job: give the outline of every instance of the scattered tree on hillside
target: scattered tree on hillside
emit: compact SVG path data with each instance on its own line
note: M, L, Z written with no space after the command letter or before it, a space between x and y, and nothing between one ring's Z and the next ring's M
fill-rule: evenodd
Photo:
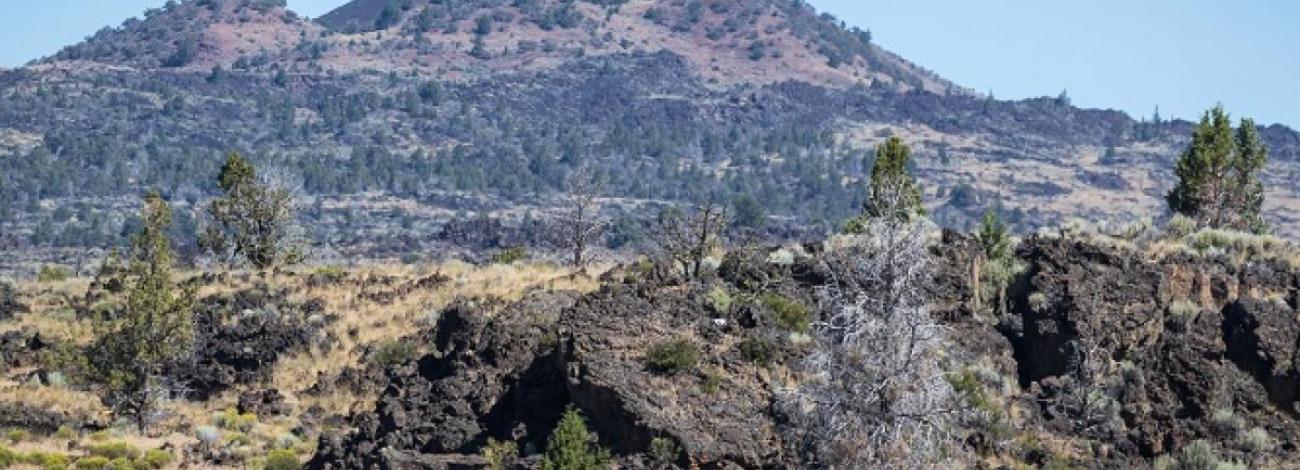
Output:
M983 260L980 283L981 298L993 298L996 302L996 308L999 313L1006 310L1006 291L1013 278L1022 269L1014 255L1012 248L1012 242L1005 224L994 210L989 209L983 217L976 236L982 248Z
M572 254L571 262L574 268L581 269L590 261L586 254L593 240L603 228L603 224L599 221L600 202L597 197L601 189L600 181L592 174L584 170L579 170L567 179L566 209L560 220L562 227L562 234Z
M730 219L727 209L724 205L711 202L697 208L689 214L676 207L665 209L658 215L650 236L660 255L668 260L689 279L696 279L703 273L704 261L712 250L721 245L724 232Z
M609 452L597 445L595 434L588 431L585 421L575 409L570 408L564 414L549 439L542 463L542 470L602 470L606 468L610 459Z
M1192 218L1202 225L1214 228L1261 231L1266 229L1260 213L1264 199L1264 190L1258 174L1268 162L1268 151L1261 142L1252 120L1243 118L1235 134L1229 117L1222 107L1218 106L1204 114L1193 134L1191 142L1176 164L1177 185L1168 193L1166 199L1172 211Z
M95 372L107 387L106 400L117 414L134 418L138 427L143 431L153 418L159 402L168 398L171 393L162 376L163 370L191 353L193 333L192 308L196 294L195 286L178 287L172 283L171 268L175 258L166 233L171 220L171 208L156 191L147 196L142 214L143 228L134 238L128 266L117 274L115 283L126 287L124 305L106 310L96 321L97 340L91 357Z
M200 239L200 246L222 261L232 265L245 264L262 271L284 263L294 263L300 260L302 255L293 233L294 212L292 192L269 180L260 180L253 165L237 153L231 153L220 172L217 184L224 194L209 203L207 227Z
M910 149L899 137L893 136L876 148L876 157L870 180L870 192L864 207L864 213L873 218L894 218L909 220L915 216L925 216L925 210L922 204L922 195L908 168L911 155Z

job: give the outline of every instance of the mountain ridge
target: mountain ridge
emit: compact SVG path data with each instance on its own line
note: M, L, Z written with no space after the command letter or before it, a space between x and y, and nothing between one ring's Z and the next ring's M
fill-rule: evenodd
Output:
M271 0L201 0L172 5L29 66L0 73L0 156L8 171L0 180L0 224L6 229L0 247L47 258L52 250L74 257L81 247L118 243L136 195L156 186L190 210L215 191L211 179L224 154L236 149L293 176L314 208L305 215L319 231L319 243L369 254L441 249L443 227L473 216L499 220L504 232L477 248L498 248L533 216L552 217L567 174L584 166L606 179L611 217L633 227L660 205L751 197L766 204L773 236L830 231L859 209L874 147L890 134L904 138L914 149L914 169L934 219L947 227L967 228L992 207L1023 233L1078 218L1119 223L1165 216L1164 194L1173 183L1173 160L1185 147L1192 123L1138 121L1116 110L1081 109L1054 97L1001 102L953 87L906 87L863 55L832 68L812 39L790 52L769 49L757 60L749 58L745 38L752 34L785 46L800 28L763 26L777 9L761 2L758 17L712 5L736 5L734 1L701 2L699 22L689 23L689 2L627 1L604 24L607 6L577 2L473 2L443 13L455 30L404 31L423 10L412 9L383 31L341 33L302 19ZM1266 216L1283 236L1300 236L1300 191L1288 182L1300 175L1300 135L1281 125L1260 129L1273 153ZM572 27L541 27L554 5L570 5L582 18ZM733 15L741 19L734 39L709 40L708 30ZM174 67L164 66L187 38L194 38L191 61ZM612 31L629 29L645 41L623 49ZM800 8L800 17L851 35L832 21ZM480 18L504 12L514 16L493 23L475 33ZM472 54L476 37L490 53L484 58ZM728 54L699 54L706 41ZM661 5L665 7L658 24L645 13ZM787 68L796 55L812 69ZM70 217L59 205L83 208Z

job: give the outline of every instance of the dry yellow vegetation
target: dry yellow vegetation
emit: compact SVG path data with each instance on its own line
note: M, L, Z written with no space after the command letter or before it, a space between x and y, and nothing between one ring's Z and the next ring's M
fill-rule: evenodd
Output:
M278 388L294 411L288 415L260 420L231 414L244 388L237 387L202 402L178 401L168 405L169 415L144 436L128 426L113 426L108 433L84 434L26 432L29 437L21 442L4 444L16 453L62 452L73 462L86 455L94 444L108 437L143 451L168 445L181 450L197 445L201 434L216 429L223 443L240 442L235 448L247 466L259 466L259 458L272 448L289 447L305 458L313 449L315 436L298 436L296 441L288 439L304 411L316 407L330 415L346 416L353 410L372 408L375 397L340 389L304 393L322 377L337 375L348 367L363 368L364 354L375 345L412 335L436 319L439 312L458 299L480 300L491 305L503 305L534 289L592 291L598 287L597 277L609 266L599 266L579 274L550 262L525 262L480 266L455 261L431 265L372 265L349 268L318 267L265 275L241 272L228 273L201 289L200 297L229 294L260 285L289 291L289 302L323 301L325 313L338 317L327 325L325 334L338 339L326 348L312 347L282 355L272 369L270 382L256 388ZM52 283L29 283L18 286L20 298L32 311L0 323L0 334L13 331L37 331L42 337L84 346L95 338L91 321L78 319L71 305L83 296L92 281L76 278ZM26 379L34 371L30 369L0 372L0 408L61 416L68 422L114 422L90 384L46 386ZM440 275L443 282L420 285L419 280ZM327 276L331 282L312 281Z

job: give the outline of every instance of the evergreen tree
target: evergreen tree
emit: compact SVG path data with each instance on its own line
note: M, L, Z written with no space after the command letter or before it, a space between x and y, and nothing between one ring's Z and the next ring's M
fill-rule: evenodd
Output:
M144 226L134 238L128 266L115 275L115 284L126 286L124 304L98 318L95 326L97 337L93 358L95 370L107 387L107 400L116 413L133 417L141 430L145 429L153 414L160 399L165 398L168 392L161 380L163 369L189 355L192 346L193 330L192 309L196 293L195 285L178 288L171 280L171 268L175 257L166 234L171 221L171 209L156 191L147 196L141 218Z
M1263 201L1263 186L1257 175L1267 162L1267 150L1260 142L1253 121L1244 118L1235 135L1228 114L1219 106L1205 113L1193 134L1191 142L1176 164L1175 171L1179 183L1168 193L1166 199L1171 211L1193 218L1203 225L1215 228L1244 229L1260 229L1263 225L1259 214Z
M574 408L570 408L564 414L550 437L542 463L543 470L592 470L605 469L610 458L608 451L595 444L596 436L587 429L585 421Z
M1001 221L996 212L991 209L986 211L982 219L977 237L987 259L992 260L1000 260L1011 257L1011 244L1006 225Z
M908 169L911 153L909 148L900 138L893 136L876 148L876 157L871 175L868 199L864 204L864 211L867 216L874 218L891 218L906 221L917 215L925 216L925 210L922 205L922 195Z
M231 153L220 171L217 184L225 194L209 203L207 229L200 239L200 247L214 254L221 260L233 265L243 263L261 271L282 263L293 263L300 260L301 254L292 233L294 216L292 197L288 190L259 181L254 166L237 153Z

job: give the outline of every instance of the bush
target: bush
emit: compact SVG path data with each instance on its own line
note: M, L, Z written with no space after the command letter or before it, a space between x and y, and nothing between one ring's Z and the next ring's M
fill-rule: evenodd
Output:
M66 280L73 275L69 269L60 266L52 265L46 265L41 268L37 277L38 282L46 283L51 282L61 282Z
M214 424L226 430L235 431L246 433L252 430L256 425L258 421L258 417L253 413L240 414L236 409L230 408L214 416Z
M91 457L84 457L77 460L74 466L78 470L101 470L110 467L111 463L110 459L100 456L95 456Z
M133 446L124 442L109 442L111 443L95 444L91 445L87 450L88 454L92 456L104 457L108 460L119 458L126 458L132 460L138 458L141 454L139 450Z
M393 340L382 343L372 356L372 360L375 364L385 367L408 363L414 360L417 354L416 347L413 343L405 340Z
M518 450L516 444L510 441L498 441L489 437L487 446L483 450L483 456L490 470L504 470L508 468L512 468L518 457Z
M743 358L748 361L764 366L769 365L775 356L775 346L770 342L764 339L755 337L749 337L741 341L738 347Z
M215 445L221 441L222 437L221 431L215 427L211 426L200 426L196 432L196 437L200 444L210 447Z
M77 438L77 433L74 429L67 425L63 425L58 428L54 435L54 437L61 439L73 439Z
M268 453L264 466L265 470L300 470L302 465L294 451L286 449L273 450Z
M174 460L174 456L171 452L161 449L152 449L145 452L139 463L144 465L136 465L155 470L164 468L171 464Z
M498 264L512 264L516 262L521 261L527 258L527 252L525 248L521 247L512 247L497 252L492 257L492 262Z
M21 463L37 466L49 470L66 470L70 464L68 457L64 455L35 451L28 454L21 459Z
M26 441L30 439L30 434L28 431L20 429L12 429L7 431L5 435L7 440L15 444L20 443Z
M1271 454L1276 448L1276 443L1266 429L1255 427L1245 433L1244 440L1246 446L1252 453L1257 455L1264 454Z
M733 302L731 297L725 288L719 286L712 289L708 295L709 305L716 314L723 315L729 313Z
M650 456L653 461L662 465L667 466L675 464L680 460L682 451L673 439L666 438L652 438L650 446Z
M108 469L113 470L140 470L141 467L124 458L119 458L111 461Z
M777 324L788 331L799 333L806 333L810 330L811 320L811 313L804 305L778 294L769 293L763 295L761 299L764 306L771 311Z
M650 347L646 355L646 364L652 371L665 374L672 375L691 370L695 367L698 362L700 353L697 346L688 339L678 337L670 340L660 342Z
M0 468L6 468L12 465L18 461L18 455L11 451L6 447L0 446Z

